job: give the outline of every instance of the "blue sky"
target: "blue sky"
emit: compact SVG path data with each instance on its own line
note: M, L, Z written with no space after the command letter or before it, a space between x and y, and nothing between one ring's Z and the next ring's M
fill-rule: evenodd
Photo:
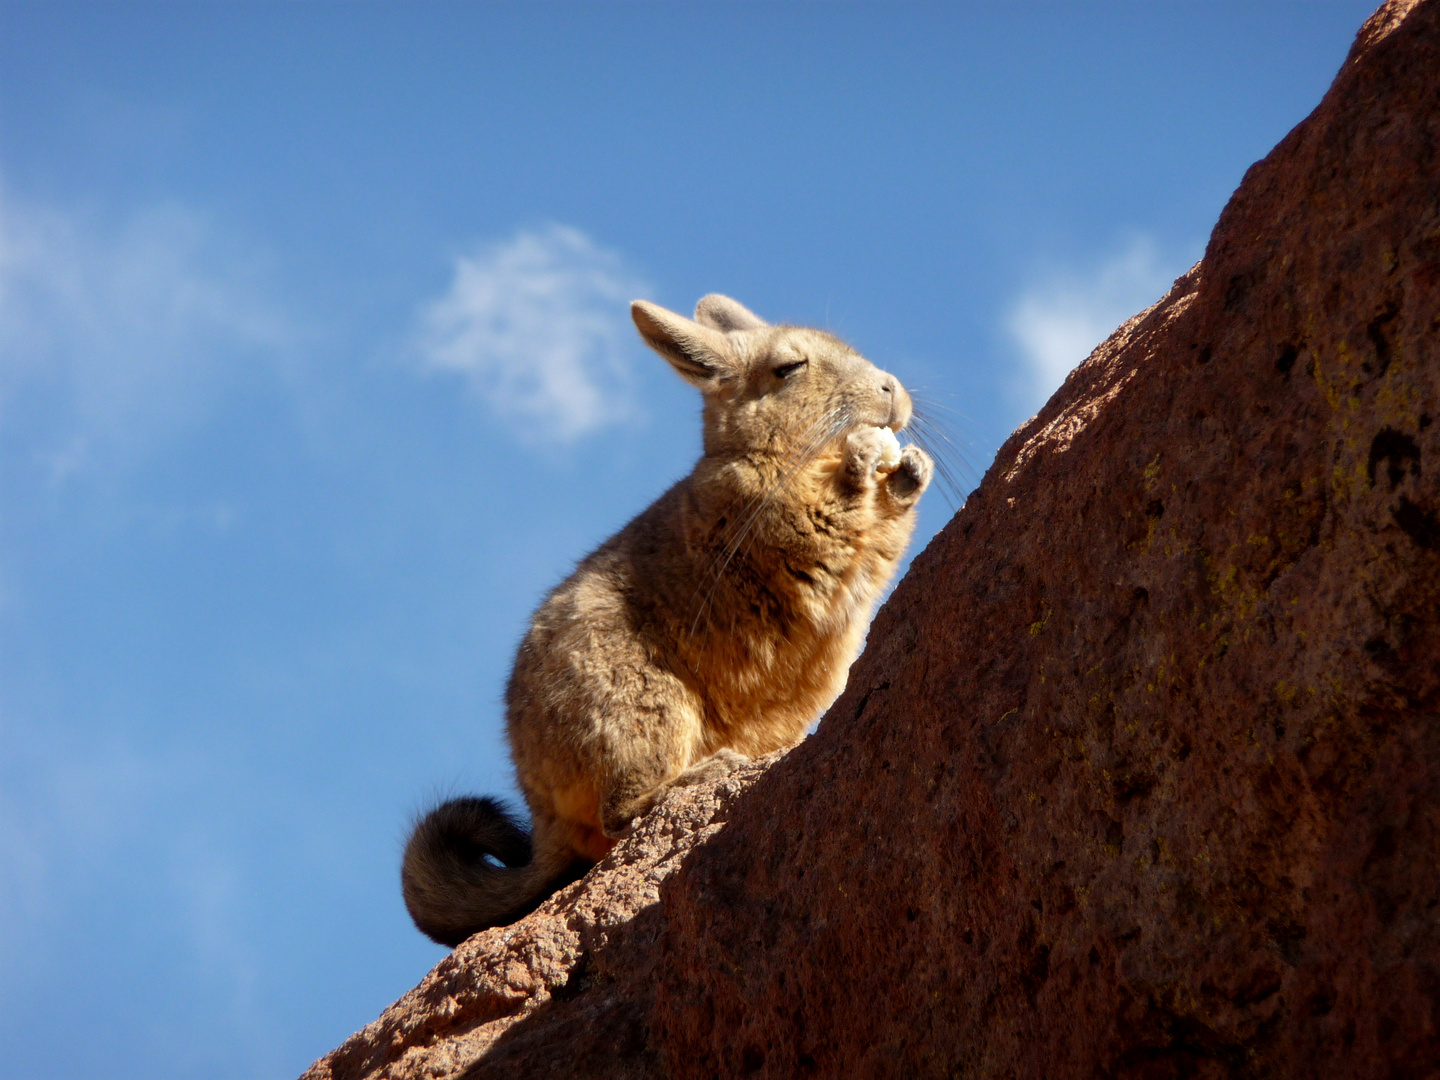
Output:
M1118 321L1156 299L1193 259L1243 172L1319 102L1369 3L903 5L0 4L0 1015L5 1077L282 1077L295 1074L412 986L443 953L410 928L398 896L397 858L409 815L443 791L514 792L499 731L502 684L529 610L583 555L689 468L698 450L697 398L633 336L625 304L640 295L685 312L707 291L730 293L769 319L828 326L931 400L982 472L1000 443ZM951 512L937 492L927 496L917 550Z

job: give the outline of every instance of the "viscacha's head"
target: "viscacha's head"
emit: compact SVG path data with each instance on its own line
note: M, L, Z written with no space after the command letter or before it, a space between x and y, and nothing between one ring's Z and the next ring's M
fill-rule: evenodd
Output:
M835 336L817 329L769 324L729 297L712 294L700 300L693 320L644 300L631 303L632 316L642 338L704 396L704 446L707 456L812 453L824 443L860 427L887 427L898 433L909 421L913 411L910 396L895 377L879 369Z

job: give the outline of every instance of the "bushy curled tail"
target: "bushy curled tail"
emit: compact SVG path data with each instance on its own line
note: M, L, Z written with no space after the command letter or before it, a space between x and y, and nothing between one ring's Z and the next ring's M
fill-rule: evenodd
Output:
M418 929L438 943L453 947L479 930L510 923L526 914L569 879L567 853L556 867L557 853L541 852L539 859L533 854L530 834L495 799L470 797L446 801L419 820L405 848L401 874L404 902Z

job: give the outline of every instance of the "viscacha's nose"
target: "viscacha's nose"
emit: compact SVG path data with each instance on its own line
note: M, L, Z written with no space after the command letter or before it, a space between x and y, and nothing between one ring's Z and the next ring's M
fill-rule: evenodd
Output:
M903 428L909 421L912 411L912 407L909 395L894 376L886 374L881 382L881 390L889 399L889 413L886 426L897 431Z

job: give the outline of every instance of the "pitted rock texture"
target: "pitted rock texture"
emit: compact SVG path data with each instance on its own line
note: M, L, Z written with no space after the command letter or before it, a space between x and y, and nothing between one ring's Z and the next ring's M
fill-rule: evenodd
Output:
M648 1045L648 998L635 989L652 984L659 959L657 939L661 924L658 886L697 844L703 844L721 828L737 798L781 753L748 764L715 782L673 790L593 872L555 895L532 914L510 926L486 931L467 940L383 1015L304 1073L305 1080L350 1080L367 1076L414 1080L445 1077L583 1076L621 1079L660 1075L657 1055Z
M1249 173L1220 218L1204 258L1157 305L1123 325L1002 449L978 492L921 556L878 617L846 691L811 738L769 767L671 796L602 867L517 925L474 937L380 1020L313 1068L309 1076L1204 1077L1440 1077L1440 75L1440 0L1389 3L1370 19L1322 105Z

